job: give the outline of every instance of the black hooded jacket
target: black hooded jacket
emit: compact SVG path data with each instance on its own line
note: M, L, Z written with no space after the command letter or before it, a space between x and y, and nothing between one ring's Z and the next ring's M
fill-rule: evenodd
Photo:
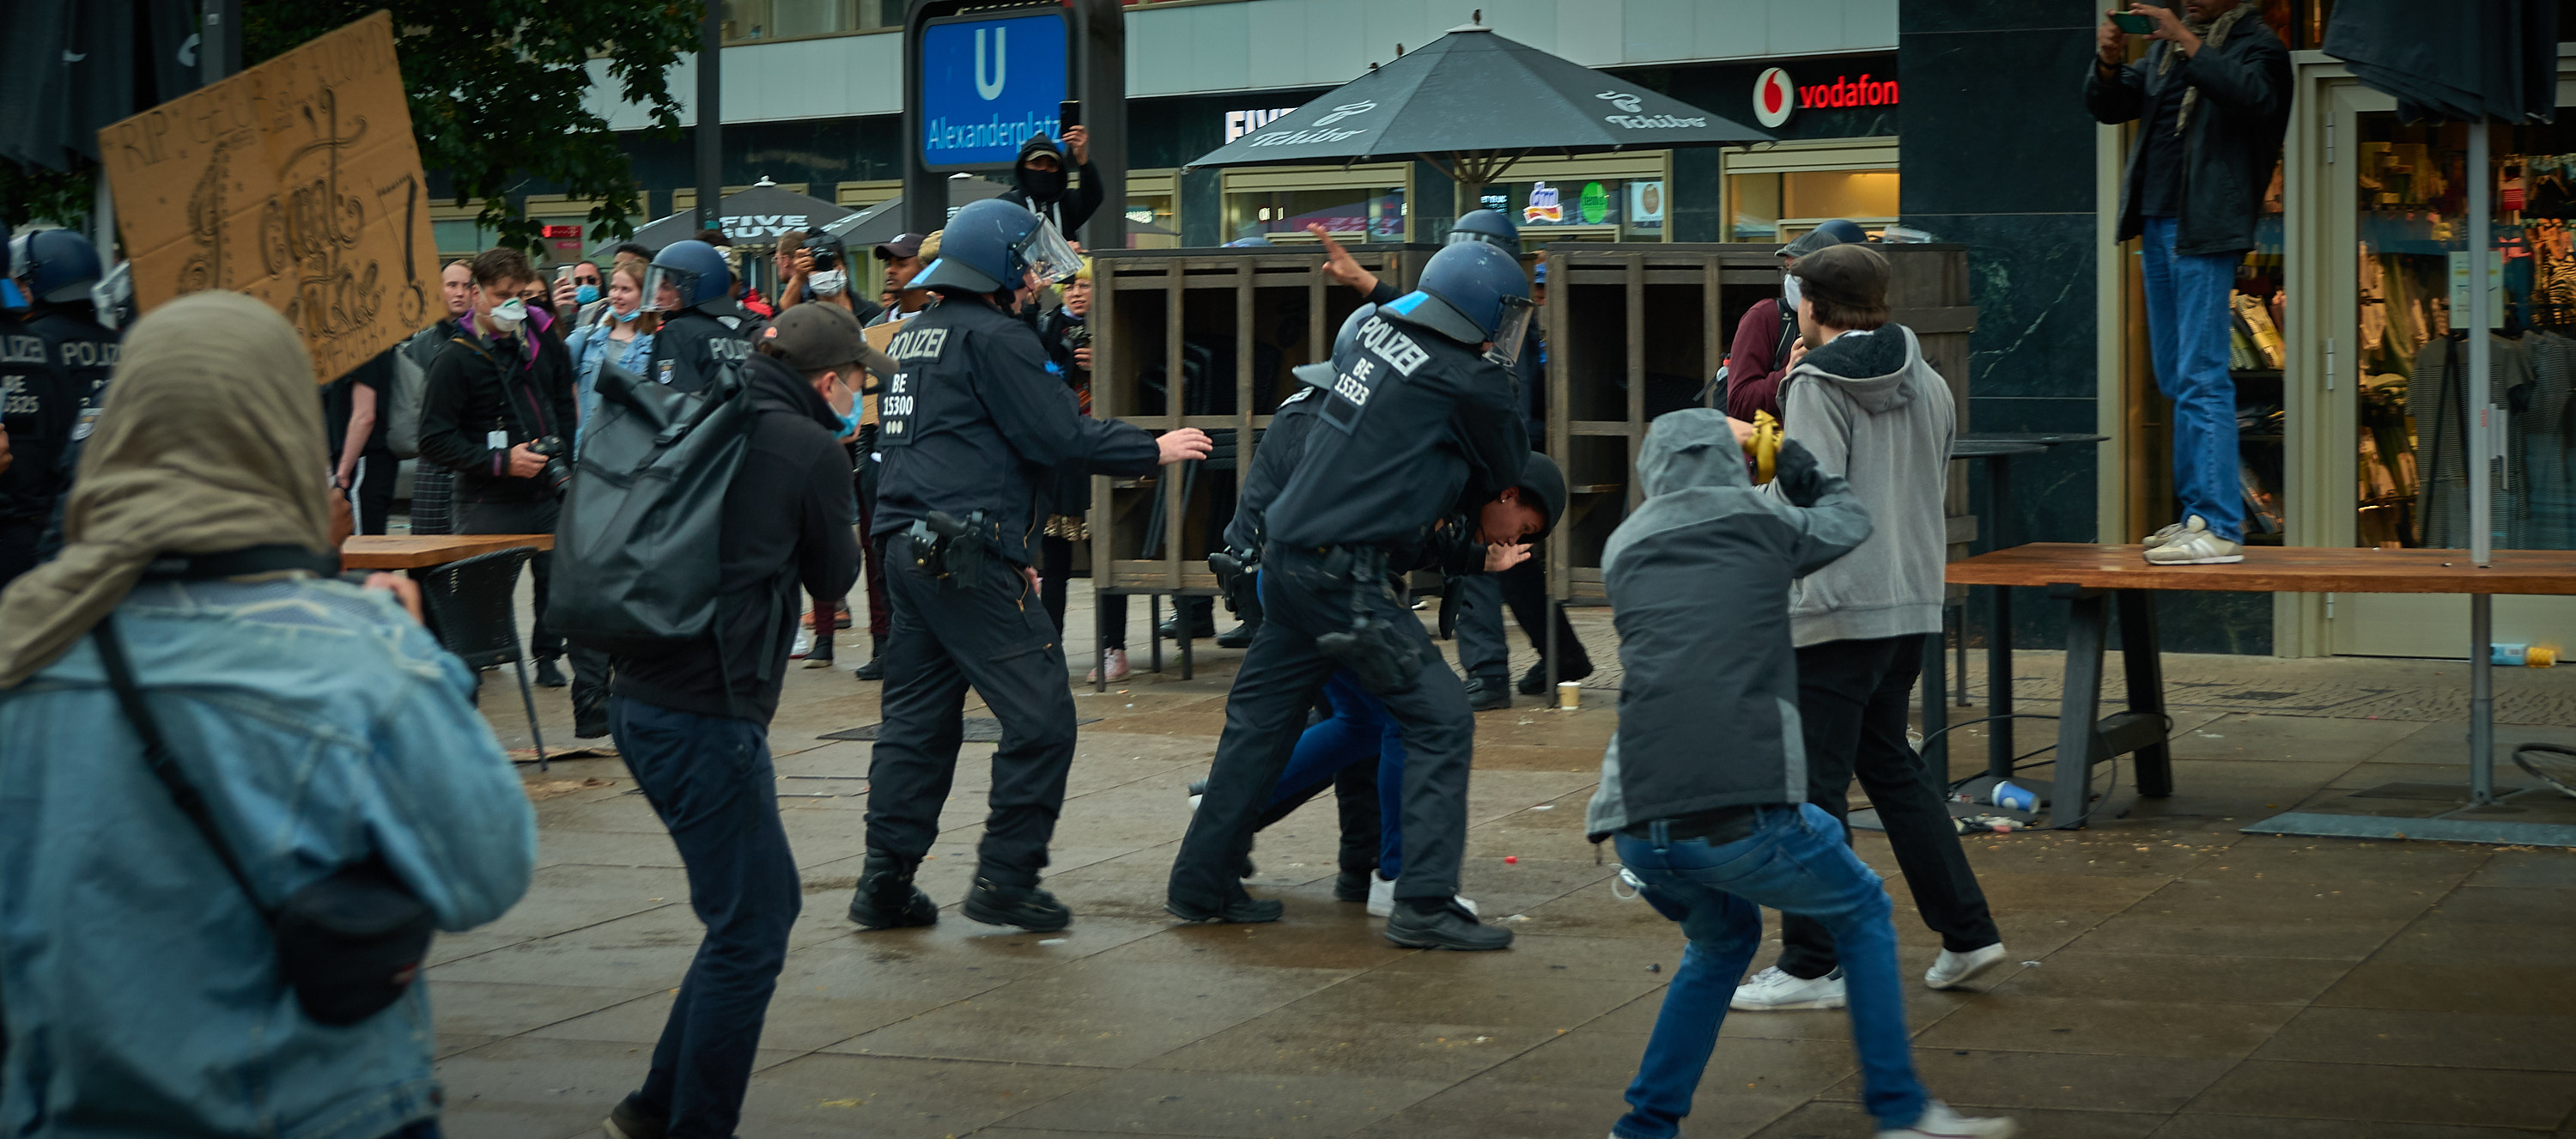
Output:
M2292 72L2287 50L2257 11L2236 20L2223 44L2204 47L2165 72L2162 65L2175 46L2160 39L2140 61L2120 67L2108 79L2090 56L2084 93L2087 110L2099 123L2116 124L2144 118L2154 125L2153 110L2174 84L2199 92L2181 138L2182 170L2175 250L2178 255L2238 255L2255 247L2258 214L2281 150L2292 103ZM2124 241L2142 234L2150 133L2142 128L2132 144L2122 184L2118 239Z
M692 641L661 654L618 658L612 684L615 694L675 710L768 723L776 709L799 609L798 591L817 597L844 597L856 580L860 550L855 537L856 509L848 454L837 441L839 418L805 379L771 356L753 356L745 367L757 414L748 451L725 496L723 531L719 539L721 601L713 633L714 646Z
M1014 186L998 198L1023 206L1054 223L1058 232L1069 240L1078 239L1078 229L1092 217L1105 199L1101 178L1093 164L1086 162L1079 167L1080 186L1068 186L1073 169L1066 166L1064 152L1052 138L1036 133L1022 145L1014 167ZM1036 173L1025 168L1030 157L1039 153L1054 155L1063 171L1054 175L1055 186L1031 185Z

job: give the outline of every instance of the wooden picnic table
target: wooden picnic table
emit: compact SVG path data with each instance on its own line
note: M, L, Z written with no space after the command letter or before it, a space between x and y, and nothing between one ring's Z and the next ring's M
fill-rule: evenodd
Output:
M552 534L477 534L473 535L371 535L350 537L343 546L342 561L344 569L398 570L429 568L504 549L526 547L549 551L555 542Z
M2135 753L2139 795L2161 798L2173 789L2153 603L2156 591L2450 593L2471 597L2471 802L2484 803L2492 799L2491 603L2493 595L2576 595L2576 551L2497 550L2484 568L2466 550L2424 549L2244 547L2242 563L2162 567L2146 562L2140 546L2034 542L1947 564L1946 581L1965 585L2042 587L2071 606L2049 824L2061 828L2080 827L2092 816L2091 768L2122 754ZM2117 603L2128 692L2128 711L2098 718L2109 617ZM1990 692L2007 692L2011 683L2009 645L2004 644L1989 684ZM1974 782L1971 794L2010 776L2009 763Z

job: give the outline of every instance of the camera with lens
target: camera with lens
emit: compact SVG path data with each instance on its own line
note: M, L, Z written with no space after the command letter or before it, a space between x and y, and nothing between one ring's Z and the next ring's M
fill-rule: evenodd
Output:
M560 495L573 475L574 467L570 448L560 437L549 435L529 440L527 445L531 453L544 457L546 461L535 477L538 482L549 491Z
M838 244L821 243L810 244L806 247L811 253L811 270L818 273L825 272L841 267L843 254L842 249Z

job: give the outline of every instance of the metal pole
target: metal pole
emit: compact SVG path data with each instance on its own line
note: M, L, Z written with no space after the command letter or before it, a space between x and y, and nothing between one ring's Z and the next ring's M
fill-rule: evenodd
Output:
M1128 159L1123 6L1118 0L1084 0L1074 11L1078 64L1073 97L1079 101L1082 121L1087 128L1090 163L1103 184L1103 205L1077 236L1088 250L1126 248L1126 193Z
M237 72L240 68L241 48L240 10L243 0L204 0L199 56L201 83L210 85Z
M108 181L102 176L94 180L94 201L91 215L92 227L92 243L104 265L113 266L117 261L114 201Z
M699 229L716 227L721 189L721 70L722 0L706 0L697 65L696 120L694 134L697 196L695 219Z
M2471 527L2471 557L2474 565L2484 569L2492 564L2493 458L2497 450L2490 377L2492 315L2489 311L2492 176L2488 125L2482 121L2469 125L2467 166L2469 209L2467 251L2469 404L2470 408L2469 519Z
M2492 769L2494 746L2492 676L2492 595L2485 593L2471 594L2471 656L2470 669L2472 685L2469 732L2470 764L2470 801L2472 805L2487 805L2495 800Z

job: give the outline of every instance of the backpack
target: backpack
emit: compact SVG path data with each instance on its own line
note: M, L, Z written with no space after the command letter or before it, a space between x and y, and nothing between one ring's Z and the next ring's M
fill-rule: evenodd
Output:
M707 634L718 612L723 501L746 456L757 413L742 364L726 363L704 389L686 394L652 382L605 361L595 382L599 405L584 428L557 527L547 613L549 626L581 646L619 655L655 652Z
M387 434L387 445L397 459L413 459L419 456L420 419L428 364L445 343L436 325L418 333L392 349L392 368L385 393Z

